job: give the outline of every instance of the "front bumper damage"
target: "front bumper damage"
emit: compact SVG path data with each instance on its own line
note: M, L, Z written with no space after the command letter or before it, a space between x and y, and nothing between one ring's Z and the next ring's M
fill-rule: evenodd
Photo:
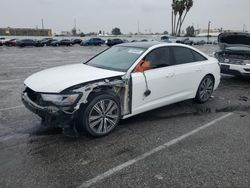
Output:
M69 127L74 121L76 117L76 115L75 111L71 112L67 112L65 111L69 109L69 107L65 108L65 107L47 106L43 106L39 105L34 102L28 97L27 92L23 92L22 97L22 101L26 108L30 110L32 112L38 115L42 120L42 124L46 126L58 127L65 128Z
M221 73L226 74L234 75L236 76L240 76L249 77L250 75L250 64L248 65L243 65L228 63L220 63L221 71Z
M74 105L65 107L61 106L56 106L52 104L48 105L36 99L32 99L32 96L29 97L28 91L30 90L37 95L39 95L39 93L33 91L29 88L27 91L27 87L22 94L22 101L25 106L32 112L36 114L42 118L42 124L48 126L58 127L65 128L72 127L76 121L78 117L79 113L78 112L81 106L87 104L89 95L93 92L101 92L104 90L111 90L120 99L121 105L121 115L123 116L131 113L131 103L132 105L131 96L131 86L130 79L122 78L124 79L118 78L112 78L110 79L100 80L75 87L69 89L75 92L79 92L83 94L82 95L78 102Z
M217 58L219 62L221 70L221 73L226 74L228 74L238 76L250 76L250 56L245 54L238 54L235 52L228 52L220 51L215 53L215 58Z

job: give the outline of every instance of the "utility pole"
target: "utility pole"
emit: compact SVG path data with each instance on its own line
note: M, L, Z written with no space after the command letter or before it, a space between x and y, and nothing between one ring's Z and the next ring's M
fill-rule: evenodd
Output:
M138 24L140 24L138 20L137 22L137 28L138 26L137 30L138 29L137 33L139 34L140 32L140 25Z
M76 30L76 19L74 19L74 26Z
M41 22L42 20L42 29L44 29L44 23L42 18Z
M209 41L210 29L211 20L210 22L209 20L208 25L208 30L207 35L208 33L207 38L207 44Z
M246 25L244 23L243 26L243 32L245 32Z

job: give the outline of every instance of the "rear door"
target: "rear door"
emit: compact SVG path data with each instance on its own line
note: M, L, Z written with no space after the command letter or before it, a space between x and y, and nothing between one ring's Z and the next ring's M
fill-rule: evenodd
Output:
M178 94L181 96L183 100L194 97L198 88L199 84L202 79L204 75L204 71L202 66L202 62L207 60L206 59L206 58L189 48L178 46L172 46L171 48L175 62L174 60L174 65L175 63L174 69L175 75L174 80Z

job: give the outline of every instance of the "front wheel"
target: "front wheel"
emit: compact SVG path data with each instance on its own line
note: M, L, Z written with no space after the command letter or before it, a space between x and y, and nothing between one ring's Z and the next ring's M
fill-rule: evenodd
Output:
M207 102L212 95L214 87L214 78L210 75L208 75L204 77L199 86L195 99L195 101L199 103L203 103Z
M78 120L79 123L78 128L83 129L88 133L93 136L95 137L99 137L104 136L110 133L119 123L121 116L120 103L118 98L111 94L102 94L100 95L96 95L91 97L91 101L87 104L87 106L81 109L79 115Z

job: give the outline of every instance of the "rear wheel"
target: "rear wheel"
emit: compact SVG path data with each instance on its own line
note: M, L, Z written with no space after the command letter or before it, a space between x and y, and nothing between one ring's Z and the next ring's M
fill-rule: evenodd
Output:
M81 109L80 112L78 119L79 121L78 128L83 129L89 134L95 137L98 137L106 135L110 133L118 124L120 120L121 115L120 106L119 100L114 95L110 94L106 93L108 94L104 94L91 96L91 100L87 105L87 106Z
M214 78L210 75L208 75L204 77L199 86L195 99L195 101L199 103L203 103L207 102L212 95L214 86Z

